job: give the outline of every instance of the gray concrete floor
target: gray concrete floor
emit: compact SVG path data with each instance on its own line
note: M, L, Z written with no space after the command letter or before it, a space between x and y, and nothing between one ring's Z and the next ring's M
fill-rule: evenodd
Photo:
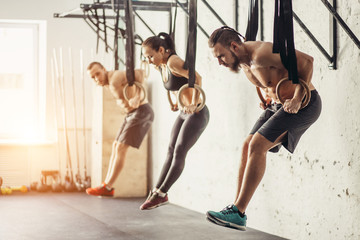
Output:
M284 239L249 228L244 232L215 225L205 220L205 215L171 204L147 211L142 211L138 208L144 200L143 198L100 198L88 196L84 193L31 193L0 196L0 240L43 240L85 239L104 240L110 239L125 240L203 240L220 239L231 240L235 239L248 240L278 240Z

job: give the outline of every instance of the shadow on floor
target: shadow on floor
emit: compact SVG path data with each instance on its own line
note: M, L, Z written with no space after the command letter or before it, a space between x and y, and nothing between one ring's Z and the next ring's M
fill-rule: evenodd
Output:
M171 204L147 211L138 210L145 198L100 198L89 196L84 193L29 193L0 196L0 240L43 240L70 240L74 239L79 240L106 240L110 239L123 240L215 240L219 239L224 240L278 240L285 239L249 228L245 232L218 226L207 222L204 214L196 212Z

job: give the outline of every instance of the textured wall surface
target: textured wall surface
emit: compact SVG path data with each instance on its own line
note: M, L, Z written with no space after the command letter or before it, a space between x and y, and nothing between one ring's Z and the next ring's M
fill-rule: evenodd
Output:
M359 97L360 51L339 25L338 28L338 70L330 70L326 59L294 21L295 41L296 48L314 57L314 66L313 83L321 95L323 106L322 114L318 120L303 136L294 154L290 154L284 148L277 154L269 153L267 157L267 167L266 172L247 210L248 226L292 239L360 239L360 211L359 207L360 199L360 142ZM197 51L197 71L203 76L203 87L207 94L207 102L210 112L210 123L196 145L189 151L184 171L180 178L169 191L169 198L171 202L202 212L212 209L219 210L235 200L236 182L242 143L261 111L258 107L259 101L255 89L242 73L235 74L218 65L207 46L207 40L198 28ZM166 154L172 124L177 114L170 111L158 71L151 72L153 105L157 108L152 137L153 181L156 181ZM295 0L293 9L329 53L329 14L321 1L301 1ZM356 35L360 38L360 2L356 0L346 1L338 1L338 12ZM272 41L274 5L272 1L264 1L264 33L265 41ZM198 22L210 33L221 25L206 9L199 0ZM233 9L232 0L227 3L208 0L228 25L233 26ZM240 1L239 31L245 33L248 1ZM177 45L183 44L178 34Z
M101 147L99 147L99 151L101 151L101 157L94 159L93 163L98 167L93 169L94 178L92 185L97 186L101 184L105 179L108 171L110 156L111 156L113 143L126 116L117 105L114 98L108 90L104 88L102 92L102 107L103 111L100 111L99 114L102 118L100 123L102 131L101 138L96 138L99 136L93 136L93 140L98 143ZM137 149L130 147L127 153L123 169L113 185L115 189L115 197L142 197L146 196L147 190L147 137L145 137L139 149ZM99 128L99 126L94 126L94 129ZM98 175L100 171L102 175Z

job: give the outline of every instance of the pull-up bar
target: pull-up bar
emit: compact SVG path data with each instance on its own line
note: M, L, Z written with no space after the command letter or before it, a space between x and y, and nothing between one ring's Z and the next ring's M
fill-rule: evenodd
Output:
M169 11L171 8L172 3L170 2L165 2L145 1L134 1L132 2L132 6L134 10L141 10L160 11ZM118 9L116 8L124 9L125 5L124 0L121 0L116 3L112 4L109 2L101 2L90 4L80 4L81 8L85 9L94 9L99 8L114 9L112 8Z

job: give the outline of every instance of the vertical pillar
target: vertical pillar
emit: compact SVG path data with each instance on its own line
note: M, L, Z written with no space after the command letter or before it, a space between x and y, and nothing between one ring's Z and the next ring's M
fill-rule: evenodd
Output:
M92 177L92 187L97 186L105 180L109 165L109 161L111 156L113 142L117 134L119 129L123 122L126 114L121 112L121 108L117 106L115 101L109 92L109 91L103 88L98 88L103 90L94 97L94 106L93 131L92 147L93 145L93 157L91 169ZM137 149L130 147L128 151L123 169L113 186L115 189L115 197L144 197L147 193L147 143L148 139L146 135L139 149Z

